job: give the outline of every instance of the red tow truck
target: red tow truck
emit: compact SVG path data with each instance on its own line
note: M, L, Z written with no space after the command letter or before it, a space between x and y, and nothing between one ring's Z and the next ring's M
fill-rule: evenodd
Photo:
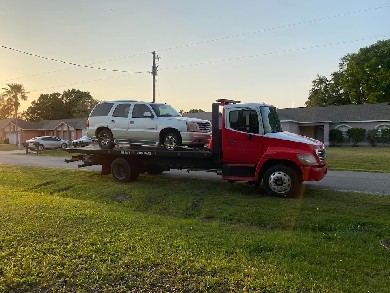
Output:
M181 147L174 150L169 150L156 146L131 145L127 147L116 147L112 149L67 149L71 153L79 153L65 162L82 161L79 167L95 165L102 165L102 174L111 174L117 181L124 182L135 180L140 173L147 172L151 174L157 174L174 169L202 170L215 172L230 182L241 181L263 186L268 194L283 197L289 197L298 195L302 181L319 181L327 174L325 147L323 143L313 139L282 131L276 108L270 105L255 103L242 103L233 100L221 99L212 104L212 136L208 146L200 148Z

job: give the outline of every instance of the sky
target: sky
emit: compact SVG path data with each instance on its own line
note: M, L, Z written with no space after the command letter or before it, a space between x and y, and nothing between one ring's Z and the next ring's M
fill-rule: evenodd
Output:
M271 104L279 108L302 107L307 100L312 82L318 74L328 76L337 69L341 57L390 37L390 1L369 0L298 0L294 1L280 0L198 0L194 1L174 0L118 0L114 1L98 0L0 0L0 84L2 89L9 83L21 83L29 93L27 102L22 102L21 111L26 110L28 106L42 94L61 92L73 88L89 92L96 100L129 100L152 101L152 51L158 55L158 74L156 78L156 102L165 102L180 110L200 109L210 112L212 101L223 98Z

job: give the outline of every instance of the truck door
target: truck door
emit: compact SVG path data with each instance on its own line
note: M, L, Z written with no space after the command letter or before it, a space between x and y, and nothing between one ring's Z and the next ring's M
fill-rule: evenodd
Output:
M139 141L158 142L157 123L157 118L151 108L146 104L134 104L134 105L130 119L129 130L128 128L129 133L128 135L132 141Z
M112 117L110 117L109 123L109 127L111 130L115 139L121 139L126 138L126 134L129 126L129 119L128 117L131 104L127 103L121 103L116 106L116 107L113 112Z
M262 129L259 117L260 117L258 110L250 108L239 108L236 106L229 107L228 105L225 109L225 127L223 130L222 138L223 154L223 161L226 163L251 163L256 164L260 159L262 155L262 146L263 136Z

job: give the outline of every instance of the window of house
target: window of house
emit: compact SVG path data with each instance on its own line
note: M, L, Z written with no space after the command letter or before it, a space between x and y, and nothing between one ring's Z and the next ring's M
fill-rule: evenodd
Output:
M339 130L342 132L342 133L344 141L348 141L349 138L348 137L347 133L348 129L352 128L351 126L347 125L340 125L335 128Z
M385 124L380 124L375 127L378 130L377 135L378 137L382 137L383 133L384 130L386 129L390 129L390 124L388 123L383 123Z

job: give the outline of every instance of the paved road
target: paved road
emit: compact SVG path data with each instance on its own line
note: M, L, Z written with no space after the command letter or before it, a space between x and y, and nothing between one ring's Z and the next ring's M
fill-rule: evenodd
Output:
M306 182L305 184L308 188L358 192L385 195L390 195L390 173L348 172L350 171L330 171L326 177L322 181L316 182ZM65 163L65 158L61 157L54 157L42 156L33 154L25 155L25 151L9 151L11 152L0 151L0 164L32 166L36 166L71 169L78 168L78 162ZM167 176L184 176L197 178L212 179L218 180L221 178L214 173L196 171L187 173L186 171L173 170L162 175ZM101 170L101 166L91 166L93 167L82 168L88 170Z

